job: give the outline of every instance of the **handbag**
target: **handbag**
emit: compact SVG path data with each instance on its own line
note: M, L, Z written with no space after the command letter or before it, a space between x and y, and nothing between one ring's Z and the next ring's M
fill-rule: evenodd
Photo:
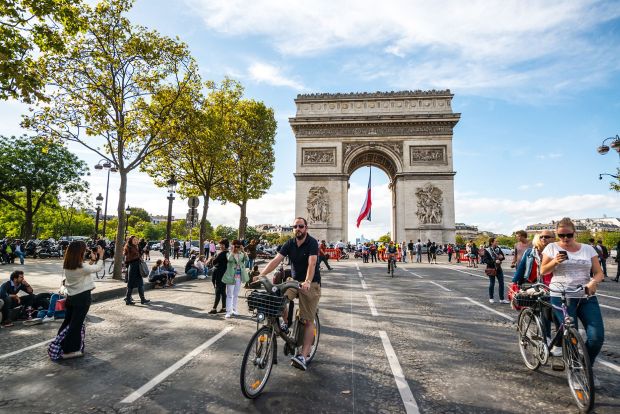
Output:
M145 261L141 260L140 259L139 268L141 277L144 278L148 277L149 273L149 269L147 264Z
M493 267L494 268L486 268L485 270L485 274L490 277L493 277L497 275L497 269Z
M62 298L64 299L59 299L56 301L54 310L55 312L66 311L66 299Z

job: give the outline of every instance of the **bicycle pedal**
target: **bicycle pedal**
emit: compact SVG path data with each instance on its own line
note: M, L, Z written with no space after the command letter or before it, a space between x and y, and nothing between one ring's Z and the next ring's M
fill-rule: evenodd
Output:
M565 369L565 365L563 361L563 360L560 359L560 360L556 362L552 360L551 365L552 370L557 371L564 371Z

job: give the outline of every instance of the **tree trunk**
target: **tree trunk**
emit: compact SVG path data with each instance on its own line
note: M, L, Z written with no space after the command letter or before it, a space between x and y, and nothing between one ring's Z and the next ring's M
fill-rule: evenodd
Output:
M241 240L245 239L245 235L248 221L246 216L247 200L245 200L239 205L240 209L240 217L238 233L238 239Z
M33 215L32 190L28 188L26 191L26 208L24 212L25 216L25 220L23 229L22 233L22 239L26 240L30 239L33 233Z
M126 218L125 210L127 183L127 172L121 169L119 172L121 181L119 191L119 198L117 210L118 218L117 232L115 242L114 262L113 279L122 280L122 276L121 272L122 268L122 261L123 259L122 254L124 243L124 234Z
M200 223L200 241L199 248L202 253L203 246L206 238L207 222L207 216L209 205L209 192L203 194L204 201L202 215Z

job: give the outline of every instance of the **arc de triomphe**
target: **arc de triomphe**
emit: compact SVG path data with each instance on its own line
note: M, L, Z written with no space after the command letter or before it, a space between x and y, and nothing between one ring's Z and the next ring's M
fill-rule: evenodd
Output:
M454 184L452 141L453 130L461 115L452 111L451 102L453 96L449 90L441 91L432 90L379 93L313 94L299 95L295 101L297 115L289 120L296 137L296 215L308 218L312 236L330 241L348 240L348 180L352 173L359 168L370 165L380 168L388 175L392 192L392 233L397 241L422 239L445 243L455 241Z

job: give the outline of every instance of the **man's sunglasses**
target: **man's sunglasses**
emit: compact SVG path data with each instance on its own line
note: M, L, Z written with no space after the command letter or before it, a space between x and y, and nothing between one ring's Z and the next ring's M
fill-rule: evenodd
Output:
M546 235L540 235L539 238L544 239L549 239L554 238L554 236Z
M301 224L299 225L294 225L291 227L295 229L296 228L302 229L305 228L305 225Z
M568 233L566 234L558 234L557 236L560 238L573 238L574 234L575 233Z

